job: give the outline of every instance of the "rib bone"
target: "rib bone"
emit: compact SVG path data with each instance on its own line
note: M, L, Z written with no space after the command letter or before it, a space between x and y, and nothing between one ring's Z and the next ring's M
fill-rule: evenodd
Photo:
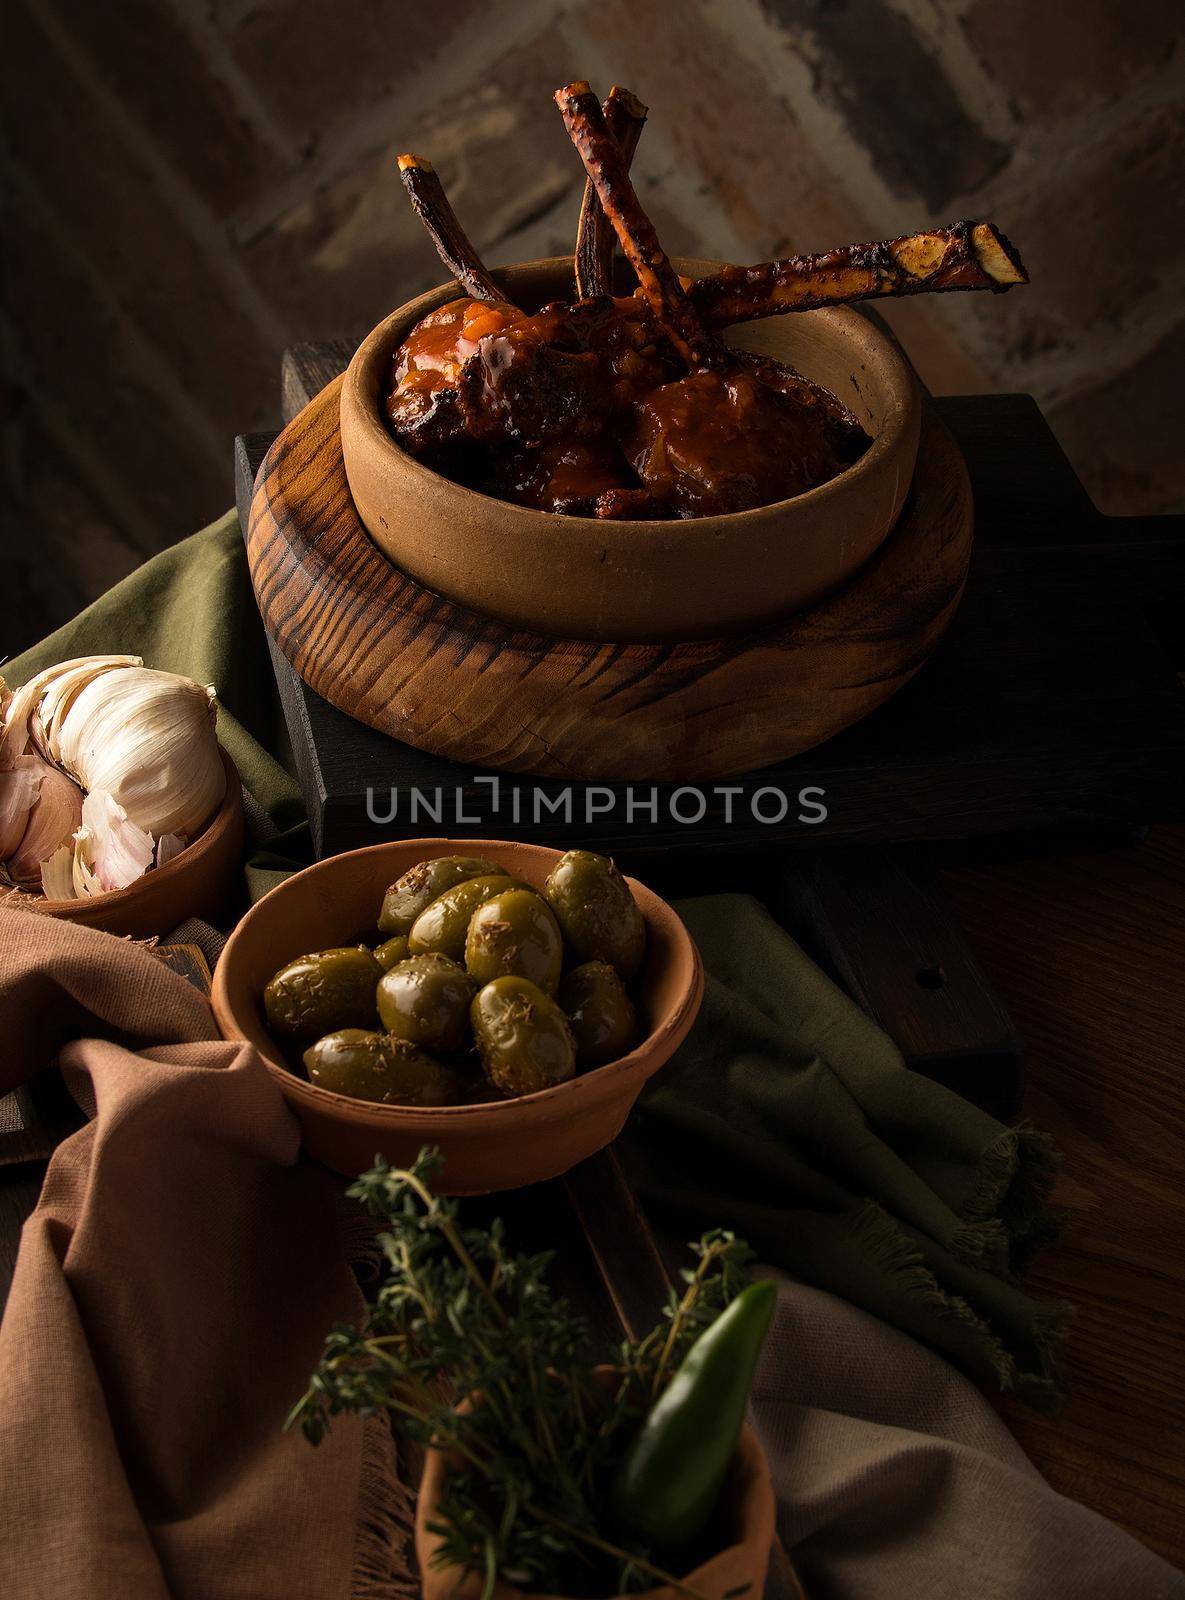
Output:
M613 293L612 268L615 237L612 225L607 218L591 179L587 179L579 219L574 261L577 298L588 299ZM602 108L608 130L619 146L627 169L631 163L647 116L647 107L628 89L614 85Z
M431 162L415 154L406 153L398 156L399 172L414 209L428 232L445 266L473 298L486 301L505 302L507 297L493 280L457 219Z
M842 247L817 255L797 256L749 267L729 267L692 285L689 296L707 324L716 327L782 313L875 298L945 291L987 289L998 292L1029 280L1017 251L992 222L965 222L892 240Z
M636 274L643 295L683 359L694 369L709 363L713 348L698 314L684 290L633 188L621 149L608 130L601 107L586 81L581 80L556 91L555 98L570 136L624 252Z

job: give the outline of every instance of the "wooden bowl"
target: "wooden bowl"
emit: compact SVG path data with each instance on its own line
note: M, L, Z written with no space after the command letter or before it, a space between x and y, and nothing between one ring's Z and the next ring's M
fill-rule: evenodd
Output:
M424 1145L438 1146L445 1160L440 1189L451 1194L483 1193L519 1187L560 1174L609 1143L620 1130L645 1081L665 1063L689 1031L702 999L704 978L697 950L678 915L652 891L629 879L647 926L649 949L634 995L647 1035L626 1057L552 1088L510 1100L440 1108L383 1106L336 1094L293 1074L266 1026L260 997L268 980L285 962L307 952L375 938L375 921L385 887L422 859L457 853L490 857L525 882L540 887L562 852L550 848L502 841L422 839L376 845L332 857L294 875L263 897L237 925L216 967L211 1000L223 1037L247 1040L256 1047L301 1123L306 1149L337 1171L353 1176L371 1167L377 1154L406 1165Z
M851 408L874 441L860 460L829 483L799 496L745 512L675 521L602 521L555 514L509 504L461 487L412 458L394 442L380 415L380 395L387 385L392 354L414 323L458 294L451 282L422 295L385 318L363 341L348 367L340 398L340 431L346 474L359 517L376 544L396 566L441 595L511 624L567 638L624 641L697 638L773 619L800 610L844 583L873 554L897 520L910 483L920 435L921 397L911 369L893 342L854 310L840 307L771 318L730 331L736 346L777 356L832 390ZM516 303L528 306L571 295L571 259L560 256L495 273ZM679 271L694 278L715 270L719 263L680 259Z
M154 868L127 888L73 900L53 901L31 896L30 909L117 935L144 938L165 935L191 916L215 920L230 899L243 854L244 824L241 783L236 767L225 750L221 751L228 784L220 806L202 832L179 854L159 868Z
M721 1520L730 1542L681 1579L687 1588L705 1600L761 1600L775 1530L776 1504L767 1460L754 1430L745 1423L722 1495ZM424 1600L480 1600L484 1581L483 1574L458 1572L457 1567L432 1565L443 1540L428 1527L436 1516L448 1461L442 1452L430 1449L425 1454L416 1508L415 1543ZM635 1593L631 1600L686 1600L684 1595L669 1585ZM525 1600L523 1591L499 1578L494 1585L490 1600ZM529 1600L563 1600L558 1596L532 1594Z

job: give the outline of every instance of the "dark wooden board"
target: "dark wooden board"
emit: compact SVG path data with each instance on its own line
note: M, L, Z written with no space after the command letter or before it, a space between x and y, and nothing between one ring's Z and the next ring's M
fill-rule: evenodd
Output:
M780 850L776 861L756 851L752 839L743 854L668 849L654 856L655 829L561 827L551 818L541 833L546 842L583 835L629 862L638 861L648 881L666 895L741 889L755 894L898 1043L909 1066L954 1088L998 1116L1016 1115L1024 1094L1024 1049L1009 1018L933 884L924 889L902 862L868 849L846 867L829 852L804 851L796 869ZM402 775L386 779L405 800L413 787L425 792L458 788L469 797L488 794L478 775L400 744L342 715L305 686L276 644L268 641L319 855L372 840L373 833L350 839L336 825L340 800L330 789L324 756L349 751L358 771L390 772L402 763ZM335 346L299 346L285 358L282 387L285 412L290 414L350 352L344 341ZM265 447L263 437L237 442L237 485L242 515ZM486 833L529 831L510 798L503 816L489 818ZM405 813L382 836L415 832L418 824ZM455 812L441 822L453 831L474 833L473 824L458 824ZM937 987L919 980L918 973L941 975ZM1070 472L1064 493L1082 493ZM505 776L511 795L521 781ZM702 830L692 829L696 847L702 842Z
M679 850L695 845L742 849L977 837L985 834L1122 827L1185 816L1185 701L1177 675L1180 638L1172 626L1185 596L1185 518L1107 519L1096 513L1031 399L1022 396L940 399L934 404L964 450L977 506L976 545L967 593L949 632L926 667L886 706L825 745L745 780L747 789L780 788L791 802L781 823L758 823L732 798L734 823L725 820L729 799L708 789L705 816L690 824L669 819L670 786L658 788L658 821L637 807L630 821L623 785L597 786L591 802L605 808L586 818L589 786L501 775L496 810L491 775L412 750L334 710L277 660L277 678L291 728L318 851L328 853L427 827L464 836L512 831L521 838L554 839L559 825L547 808L570 786L573 810L563 836L619 851ZM345 346L302 346L285 362L285 409L340 368ZM244 516L268 435L239 441L236 490ZM803 788L824 790L828 816L822 823L802 823L796 798ZM393 793L401 812L386 824L367 818L368 788L382 817ZM441 811L409 812L416 789Z
M932 872L909 859L907 850L862 847L849 850L787 853L770 862L764 894L776 916L796 939L894 1040L909 1067L957 1091L1000 1119L1010 1119L1020 1111L1024 1085L1024 1045L1008 1012L981 967Z

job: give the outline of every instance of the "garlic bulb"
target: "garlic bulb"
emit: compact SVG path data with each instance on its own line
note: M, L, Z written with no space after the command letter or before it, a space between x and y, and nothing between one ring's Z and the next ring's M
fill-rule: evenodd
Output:
M80 687L58 685L46 695L42 719L50 754L86 790L105 790L135 825L156 837L168 832L190 840L200 829L225 796L226 776L215 734L216 701L213 689L176 675L134 666L116 666L91 677Z
M99 674L116 667L142 665L141 658L132 656L91 656L60 663L42 670L11 695L5 707L3 725L0 729L0 767L4 767L6 758L13 758L24 753L30 741L30 720L39 710L44 697L61 680L67 680L75 689Z
M111 655L76 658L43 670L11 694L0 677L0 877L25 888L40 885L49 899L94 895L126 886L179 853L209 819L226 794L226 774L215 732L217 705L214 690L181 676L144 667L139 657Z
M88 657L62 664L44 688L29 718L30 737L34 744L42 744L53 760L52 748L64 718L82 690L104 673L119 669L142 669L143 664L140 658Z

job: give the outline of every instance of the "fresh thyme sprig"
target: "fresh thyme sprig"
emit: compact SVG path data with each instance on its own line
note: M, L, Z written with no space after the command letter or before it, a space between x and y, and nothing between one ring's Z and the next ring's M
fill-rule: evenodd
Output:
M386 1225L378 1239L388 1270L360 1327L334 1326L306 1391L289 1416L315 1445L338 1414L388 1411L403 1437L445 1453L450 1462L433 1530L441 1539L438 1561L483 1574L487 1595L499 1575L516 1586L590 1595L669 1584L689 1595L685 1585L653 1562L647 1549L607 1538L599 1515L605 1482L639 1418L661 1390L692 1341L740 1289L750 1251L728 1233L710 1233L696 1246L697 1264L684 1272L684 1290L672 1293L662 1322L642 1340L621 1345L607 1380L596 1372L583 1322L546 1282L551 1256L511 1253L500 1220L480 1229L462 1227L457 1204L431 1192L441 1162L434 1151L424 1151L408 1170L379 1162L348 1191Z
M624 1344L622 1352L623 1366L648 1393L648 1403L652 1403L692 1343L745 1286L747 1265L755 1258L746 1244L725 1230L712 1230L690 1247L698 1259L695 1267L681 1269L684 1292L672 1291L664 1312L665 1321L638 1342Z

